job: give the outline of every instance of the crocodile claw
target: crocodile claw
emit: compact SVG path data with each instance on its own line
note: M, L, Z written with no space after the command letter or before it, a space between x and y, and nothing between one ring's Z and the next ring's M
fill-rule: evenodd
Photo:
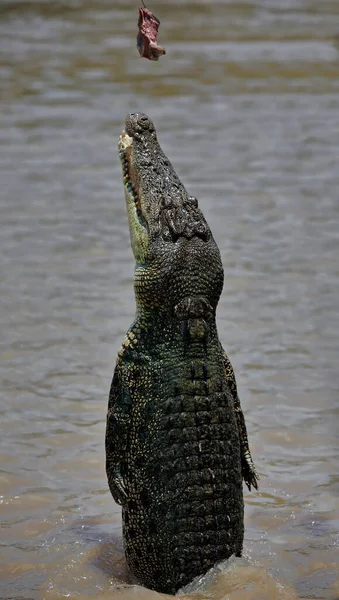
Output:
M254 464L250 456L246 454L242 460L242 472L243 478L250 492L252 486L258 491L258 481L260 478L256 471Z
M124 484L122 476L119 470L116 468L109 478L109 487L115 502L119 505L123 505L127 503L128 498Z

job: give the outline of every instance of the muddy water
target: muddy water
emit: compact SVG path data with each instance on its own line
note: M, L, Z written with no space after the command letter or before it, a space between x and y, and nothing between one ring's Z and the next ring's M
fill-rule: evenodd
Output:
M107 395L117 350L134 314L133 267L116 145L126 112L141 110L153 117L163 146L190 192L198 197L220 247L227 279L218 314L220 336L235 366L253 452L261 478L260 493L246 493L246 530L244 558L218 568L179 597L245 600L334 599L339 597L338 361L339 309L339 176L338 155L339 133L339 3L335 0L157 2L156 14L162 19L160 40L168 52L157 64L139 59L135 48L137 6L124 1L2 2L0 33L1 63L1 207L2 243L0 288L1 306L1 516L2 520L0 598L40 599L75 598L145 599L161 596L133 585L122 552L120 511L107 491L103 446Z

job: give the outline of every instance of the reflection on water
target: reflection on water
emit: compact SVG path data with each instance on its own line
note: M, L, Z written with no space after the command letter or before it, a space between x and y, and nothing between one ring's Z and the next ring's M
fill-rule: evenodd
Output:
M157 3L156 15L161 19L161 40L168 53L157 64L139 59L135 46L137 7L124 2L72 0L65 2L1 2L1 148L2 251L0 289L1 304L2 462L1 481L3 566L0 581L1 598L153 598L161 596L136 586L127 572L122 549L120 511L107 491L103 445L107 396L117 350L134 314L133 267L116 145L126 112L141 110L153 117L163 146L189 190L198 197L220 247L225 268L225 288L218 312L220 336L235 365L254 455L262 479L259 493L246 493L245 557L214 570L179 597L248 600L339 597L338 562L339 479L338 474L338 337L339 331L338 204L339 68L337 43L339 7L337 0L276 0Z

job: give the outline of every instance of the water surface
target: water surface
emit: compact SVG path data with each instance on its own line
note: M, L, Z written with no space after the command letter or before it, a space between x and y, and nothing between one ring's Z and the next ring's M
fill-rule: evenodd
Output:
M161 597L134 584L127 572L122 548L120 511L108 492L104 468L104 437L107 396L117 351L134 314L133 266L116 144L127 112L145 111L153 118L162 145L191 194L197 195L222 253L226 284L218 312L219 335L234 364L254 457L261 477L259 493L245 493L246 511L244 558L216 570L186 592L188 598L220 600L286 600L304 598L333 600L339 597L338 561L339 527L338 425L339 247L339 57L338 46L339 2L332 0L173 2L158 0L155 13L161 19L160 38L168 53L155 64L138 58L135 46L137 6L118 0L76 0L67 2L2 2L0 31L2 143L0 164L2 244L0 289L1 307L1 446L2 560L0 598L11 599L104 598L129 600Z

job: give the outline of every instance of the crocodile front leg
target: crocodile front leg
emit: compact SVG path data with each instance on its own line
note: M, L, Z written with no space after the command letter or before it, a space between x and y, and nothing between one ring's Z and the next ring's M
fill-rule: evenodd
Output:
M123 368L121 362L121 358L118 358L110 390L107 418L105 446L106 444L106 469L110 491L116 503L120 505L125 505L128 500L123 479L123 463L126 455L127 441L127 433L128 429L130 400L128 389L124 388L122 378L122 374Z
M251 486L258 490L258 483L259 477L256 471L251 455L249 447L247 432L244 415L241 406L240 400L238 395L236 381L234 371L231 363L225 351L223 349L223 356L226 378L228 385L233 397L234 407L240 442L241 450L242 476L249 490L251 490Z

